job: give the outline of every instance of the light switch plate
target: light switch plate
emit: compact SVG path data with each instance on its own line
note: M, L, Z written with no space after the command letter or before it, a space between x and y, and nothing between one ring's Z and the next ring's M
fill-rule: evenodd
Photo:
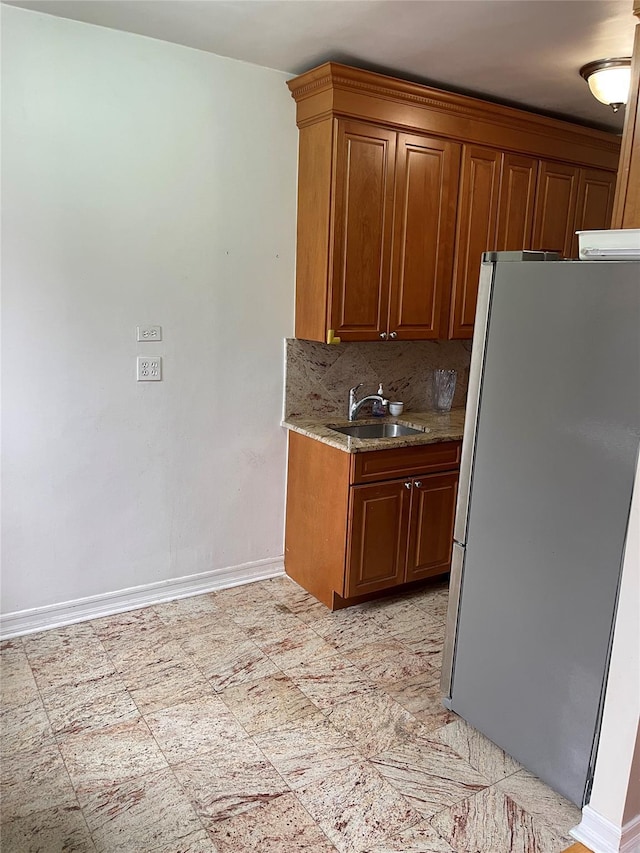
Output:
M162 341L162 326L136 326L137 334L137 342L154 341Z
M137 357L137 381L162 381L162 357Z

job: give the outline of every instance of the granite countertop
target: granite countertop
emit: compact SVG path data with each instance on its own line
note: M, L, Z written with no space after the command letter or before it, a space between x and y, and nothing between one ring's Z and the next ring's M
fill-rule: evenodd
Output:
M456 408L447 413L425 412L404 412L400 417L370 418L362 418L350 423L347 419L336 416L291 416L282 421L282 426L348 453L354 453L420 445L450 441L462 440L464 423L465 408ZM347 436L329 429L329 425L341 426L376 423L382 422L400 424L425 431L421 434L388 438L364 439Z

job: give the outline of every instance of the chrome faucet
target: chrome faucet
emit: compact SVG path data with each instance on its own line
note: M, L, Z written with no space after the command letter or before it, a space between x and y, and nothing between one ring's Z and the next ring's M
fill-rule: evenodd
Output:
M368 402L380 401L385 406L390 402L380 395L376 394L369 395L358 401L356 397L357 390L362 387L364 383L359 383L359 384L351 388L349 392L348 421L354 421L363 405Z

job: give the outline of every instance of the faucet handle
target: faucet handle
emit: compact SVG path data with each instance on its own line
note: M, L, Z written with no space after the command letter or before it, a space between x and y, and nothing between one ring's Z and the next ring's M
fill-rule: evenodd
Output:
M355 397L357 391L362 387L363 387L364 383L360 383L350 388L350 389L349 393L350 397Z

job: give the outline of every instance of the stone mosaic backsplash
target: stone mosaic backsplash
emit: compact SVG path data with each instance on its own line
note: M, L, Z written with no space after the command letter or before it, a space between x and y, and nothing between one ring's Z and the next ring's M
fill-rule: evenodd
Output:
M453 407L464 406L467 392L472 341L427 341L352 343L332 345L297 339L286 339L284 417L299 416L338 416L346 418L349 388L360 382L365 383L358 396L376 393L379 381L383 383L385 398L404 402L406 410L423 412L432 409L431 383L433 370L437 368L455 369L458 373Z

